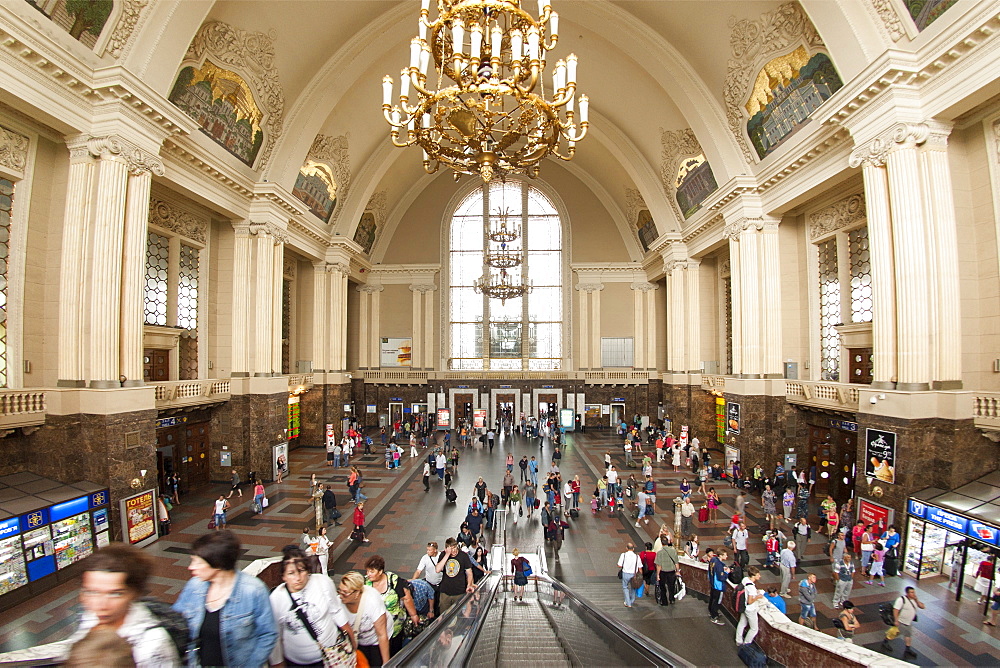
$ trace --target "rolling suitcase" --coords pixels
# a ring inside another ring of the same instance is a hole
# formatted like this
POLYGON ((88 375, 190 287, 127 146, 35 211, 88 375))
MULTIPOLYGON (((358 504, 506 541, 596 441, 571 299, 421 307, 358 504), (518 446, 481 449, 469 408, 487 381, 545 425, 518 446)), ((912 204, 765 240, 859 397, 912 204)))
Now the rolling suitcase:
POLYGON ((752 643, 738 646, 738 656, 743 663, 750 668, 766 668, 767 664, 767 655, 758 647, 752 643))
POLYGON ((572 508, 569 512, 571 518, 576 519, 579 517, 579 510, 576 508, 572 508))
POLYGON ((446 496, 447 502, 451 503, 455 503, 457 499, 457 494, 453 488, 449 488, 446 492, 446 496))

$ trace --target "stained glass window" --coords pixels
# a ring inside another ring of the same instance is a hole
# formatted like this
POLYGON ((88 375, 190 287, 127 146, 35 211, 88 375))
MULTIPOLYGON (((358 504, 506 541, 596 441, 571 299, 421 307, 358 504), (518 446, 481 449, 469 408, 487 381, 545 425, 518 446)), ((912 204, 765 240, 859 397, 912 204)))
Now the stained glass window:
POLYGON ((836 237, 818 244, 819 273, 821 369, 823 380, 834 381, 839 379, 840 336, 834 326, 841 324, 841 288, 838 274, 837 247, 836 237))
POLYGON ((557 370, 561 368, 563 351, 562 256, 562 224, 554 205, 542 192, 521 181, 492 183, 476 189, 458 204, 451 221, 449 262, 450 368, 458 370, 557 370), (475 292, 472 284, 489 270, 484 261, 486 248, 496 246, 487 240, 486 224, 496 225, 500 216, 505 216, 507 224, 520 229, 520 237, 508 246, 511 251, 520 255, 523 264, 507 271, 512 281, 519 282, 524 275, 534 288, 526 297, 500 302, 475 292))
POLYGON ((145 323, 151 325, 167 326, 167 319, 168 274, 169 262, 169 239, 154 232, 149 232, 147 242, 147 253, 144 304, 145 323))
POLYGON ((850 262, 852 322, 871 322, 873 318, 873 305, 871 260, 869 246, 869 240, 867 227, 862 227, 851 231, 848 235, 850 262))

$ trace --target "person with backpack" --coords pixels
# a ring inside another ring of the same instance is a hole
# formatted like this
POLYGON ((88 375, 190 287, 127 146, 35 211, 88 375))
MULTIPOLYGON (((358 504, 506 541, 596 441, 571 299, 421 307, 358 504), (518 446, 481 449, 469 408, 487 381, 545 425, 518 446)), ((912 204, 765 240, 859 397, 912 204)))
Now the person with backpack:
POLYGON ((814 629, 816 628, 816 612, 815 601, 817 594, 817 589, 816 585, 817 577, 814 573, 810 573, 799 583, 798 594, 800 609, 798 623, 804 626, 814 629))
MULTIPOLYGON (((916 658, 917 654, 911 647, 913 628, 913 624, 918 621, 918 609, 924 609, 925 605, 918 598, 914 587, 907 586, 904 595, 898 597, 892 606, 893 626, 898 629, 898 635, 903 637, 905 646, 903 658, 916 658)), ((882 649, 888 653, 892 653, 893 649, 888 636, 881 643, 882 649)))
POLYGON ((654 561, 657 584, 657 590, 659 594, 659 604, 665 606, 674 603, 674 597, 677 579, 676 568, 679 560, 677 552, 672 543, 671 537, 667 534, 656 554, 654 561))
POLYGON ((752 644, 758 632, 758 602, 765 598, 759 591, 755 583, 760 579, 761 574, 757 566, 750 566, 746 571, 746 575, 736 587, 735 596, 735 611, 740 617, 736 632, 736 646, 752 644))
POLYGON ((728 556, 725 549, 716 554, 713 550, 709 549, 710 560, 708 571, 710 583, 709 612, 712 623, 719 625, 725 624, 719 617, 725 587, 726 577, 730 569, 724 565, 728 556))
POLYGON ((329 647, 346 662, 337 665, 347 665, 356 648, 356 639, 346 610, 336 593, 332 580, 325 574, 311 574, 308 556, 294 546, 285 546, 281 563, 282 581, 270 594, 271 609, 279 631, 278 638, 270 657, 272 665, 284 661, 286 665, 311 665, 322 662, 329 647))
MULTIPOLYGON (((68 654, 72 646, 84 640, 95 626, 110 629, 131 645, 131 657, 136 665, 181 666, 187 642, 187 627, 181 628, 175 641, 170 629, 183 624, 183 620, 165 620, 156 612, 161 607, 169 611, 166 606, 141 599, 147 592, 154 565, 153 559, 143 550, 116 542, 100 549, 91 555, 82 563, 83 571, 79 597, 83 611, 77 631, 65 642, 64 651, 68 654)), ((61 654, 59 664, 67 654, 61 654)))

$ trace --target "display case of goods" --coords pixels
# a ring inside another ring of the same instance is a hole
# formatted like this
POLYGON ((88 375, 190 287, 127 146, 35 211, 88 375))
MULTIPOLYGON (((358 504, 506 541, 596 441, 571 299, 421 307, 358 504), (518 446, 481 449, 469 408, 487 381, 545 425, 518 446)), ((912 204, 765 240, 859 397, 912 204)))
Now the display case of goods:
POLYGON ((27 567, 29 579, 33 581, 55 572, 54 550, 50 526, 43 527, 26 532, 22 535, 23 553, 27 567))
POLYGON ((21 544, 21 537, 16 535, 8 538, 0 539, 0 596, 28 584, 28 578, 24 556, 21 544))
POLYGON ((57 568, 62 569, 84 558, 92 553, 94 548, 90 522, 90 513, 82 513, 72 517, 52 523, 53 537, 53 544, 56 558, 57 568))
POLYGON ((912 575, 919 577, 941 572, 945 544, 946 530, 924 522, 912 521, 910 527, 909 536, 907 542, 905 570, 912 575))

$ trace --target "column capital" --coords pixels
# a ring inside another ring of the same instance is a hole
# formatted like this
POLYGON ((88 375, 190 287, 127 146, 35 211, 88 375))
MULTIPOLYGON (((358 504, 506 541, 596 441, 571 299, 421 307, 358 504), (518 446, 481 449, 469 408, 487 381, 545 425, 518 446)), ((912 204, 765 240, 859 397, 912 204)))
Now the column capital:
POLYGON ((409 287, 410 291, 423 293, 436 291, 438 287, 434 284, 411 284, 409 287))
POLYGON ((274 245, 282 244, 287 242, 287 231, 283 229, 271 222, 259 222, 250 220, 246 221, 247 233, 253 235, 257 235, 261 237, 271 237, 274 241, 274 245))
POLYGON ((350 271, 350 267, 349 264, 341 262, 328 262, 326 265, 326 270, 328 273, 342 275, 349 275, 350 271))
POLYGON ((649 282, 634 282, 630 284, 630 289, 636 291, 640 291, 645 292, 659 289, 657 285, 649 282))
POLYGON ((576 290, 584 292, 591 292, 600 291, 604 289, 604 283, 578 283, 575 287, 576 290))
POLYGON ((869 141, 862 144, 853 151, 849 159, 849 164, 853 169, 859 166, 884 167, 887 156, 891 151, 921 146, 927 144, 934 146, 946 146, 953 124, 931 119, 920 122, 900 122, 883 131, 869 141))
POLYGON ((384 290, 384 286, 380 284, 365 284, 357 287, 356 289, 358 292, 371 294, 383 291, 384 290))
MULTIPOLYGON (((104 159, 119 157, 127 163, 130 173, 134 175, 149 173, 162 177, 165 173, 164 165, 158 156, 141 148, 118 135, 111 134, 103 137, 87 136, 84 142, 88 153, 95 158, 104 159)), ((72 158, 82 157, 83 144, 78 140, 69 145, 72 158)))

